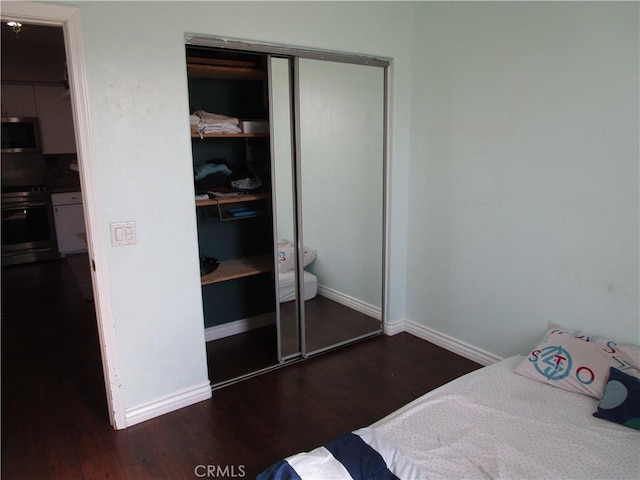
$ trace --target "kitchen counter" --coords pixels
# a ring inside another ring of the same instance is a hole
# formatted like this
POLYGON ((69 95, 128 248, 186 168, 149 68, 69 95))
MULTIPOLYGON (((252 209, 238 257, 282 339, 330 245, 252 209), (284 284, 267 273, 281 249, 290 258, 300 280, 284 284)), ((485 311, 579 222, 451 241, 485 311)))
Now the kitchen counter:
POLYGON ((81 187, 79 182, 76 184, 66 184, 54 185, 50 184, 49 186, 52 193, 60 193, 77 192, 81 192, 81 187))
POLYGON ((80 191, 80 180, 78 170, 72 168, 72 164, 77 166, 77 157, 74 155, 49 155, 47 158, 44 177, 44 183, 50 187, 52 193, 58 193, 75 192, 80 191))

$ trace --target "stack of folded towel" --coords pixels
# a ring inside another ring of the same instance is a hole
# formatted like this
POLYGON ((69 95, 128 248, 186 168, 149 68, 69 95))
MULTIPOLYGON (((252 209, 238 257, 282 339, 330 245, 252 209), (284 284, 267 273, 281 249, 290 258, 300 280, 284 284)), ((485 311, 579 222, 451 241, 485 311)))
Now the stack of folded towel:
POLYGON ((190 123, 192 127, 196 129, 202 139, 204 134, 211 133, 234 134, 241 133, 241 130, 238 126, 239 120, 236 118, 214 113, 210 113, 203 110, 196 110, 190 117, 190 123))

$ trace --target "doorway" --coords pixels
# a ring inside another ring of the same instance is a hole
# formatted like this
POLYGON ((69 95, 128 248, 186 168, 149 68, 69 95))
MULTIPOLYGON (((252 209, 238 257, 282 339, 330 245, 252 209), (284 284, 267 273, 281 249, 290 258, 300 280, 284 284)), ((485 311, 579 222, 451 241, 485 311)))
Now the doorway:
POLYGON ((3 220, 2 291, 2 382, 3 428, 12 429, 10 418, 25 418, 17 413, 26 405, 41 402, 42 389, 46 384, 50 403, 60 405, 62 414, 82 402, 97 415, 108 421, 90 269, 72 111, 66 68, 66 54, 62 27, 26 23, 14 28, 3 22, 1 26, 2 42, 2 118, 36 118, 42 147, 38 153, 2 153, 2 216, 3 220), (22 216, 16 212, 17 199, 22 206, 22 216), (37 208, 47 213, 38 216, 37 208))
POLYGON ((2 21, 15 21, 28 24, 56 26, 63 29, 69 86, 69 94, 72 106, 73 122, 76 133, 76 141, 79 171, 85 212, 86 240, 88 247, 93 290, 96 294, 94 307, 102 362, 109 419, 113 427, 118 429, 127 427, 124 405, 116 383, 119 373, 116 357, 116 345, 113 329, 110 294, 106 269, 106 255, 103 241, 99 235, 92 235, 92 232, 98 232, 101 215, 97 195, 95 165, 88 101, 81 22, 79 9, 74 7, 26 2, 10 2, 2 7, 2 21))

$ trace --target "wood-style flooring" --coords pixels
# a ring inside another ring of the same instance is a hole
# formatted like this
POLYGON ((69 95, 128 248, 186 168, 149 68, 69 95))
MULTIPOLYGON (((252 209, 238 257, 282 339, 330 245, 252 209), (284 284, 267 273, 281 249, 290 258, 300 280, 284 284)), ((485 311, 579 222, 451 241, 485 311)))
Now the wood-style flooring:
POLYGON ((378 336, 214 391, 212 399, 119 431, 109 425, 93 304, 82 295, 67 264, 64 260, 12 267, 2 269, 2 458, 2 479, 200 479, 207 468, 219 478, 251 478, 275 461, 296 452, 313 448, 342 432, 366 426, 426 392, 480 366, 473 362, 405 333, 391 337, 378 336))
MULTIPOLYGON (((278 343, 276 324, 215 340, 206 343, 210 382, 215 385, 258 371, 279 366, 278 343)), ((323 296, 317 296, 305 302, 305 319, 304 338, 307 353, 312 354, 353 339, 373 334, 382 330, 380 321, 323 296)), ((299 358, 301 350, 295 301, 280 304, 281 320, 281 338, 283 357, 299 358)))

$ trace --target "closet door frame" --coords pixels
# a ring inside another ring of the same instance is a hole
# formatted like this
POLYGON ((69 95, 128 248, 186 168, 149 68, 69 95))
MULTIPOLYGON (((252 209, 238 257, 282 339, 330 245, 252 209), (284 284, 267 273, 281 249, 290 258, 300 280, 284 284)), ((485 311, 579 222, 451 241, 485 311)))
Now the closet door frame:
MULTIPOLYGON (((271 56, 288 58, 293 61, 292 90, 293 110, 292 115, 293 129, 294 179, 295 213, 294 231, 296 242, 296 309, 299 320, 300 353, 303 358, 345 345, 355 341, 382 333, 388 316, 388 257, 387 250, 389 235, 388 227, 389 205, 388 197, 389 163, 389 88, 391 60, 386 58, 309 49, 277 44, 259 43, 229 38, 202 36, 197 34, 185 33, 185 44, 192 45, 265 54, 271 56), (381 328, 377 331, 351 339, 311 352, 307 352, 305 341, 305 327, 304 302, 300 300, 304 286, 302 254, 304 248, 301 229, 302 222, 301 191, 295 186, 301 184, 300 159, 300 126, 299 117, 300 113, 298 75, 298 62, 300 58, 338 62, 383 68, 383 112, 382 127, 383 131, 382 150, 382 245, 381 328)), ((276 316, 278 331, 280 330, 280 309, 277 301, 276 316)), ((285 362, 281 354, 281 340, 278 334, 278 352, 281 363, 285 362)), ((274 261, 277 275, 277 255, 274 261)), ((274 214, 274 229, 277 228, 274 214)), ((274 286, 278 286, 277 278, 274 286)), ((276 237, 273 244, 277 244, 276 237)))
MULTIPOLYGON (((271 137, 272 206, 273 218, 274 243, 276 250, 274 261, 275 282, 276 290, 280 291, 279 278, 279 262, 277 250, 277 244, 282 233, 278 229, 279 218, 283 213, 280 209, 278 196, 282 187, 278 185, 278 173, 279 169, 276 165, 276 140, 275 127, 274 90, 273 82, 274 74, 274 61, 283 60, 287 62, 287 79, 286 92, 289 99, 288 105, 289 109, 288 114, 289 151, 290 155, 288 168, 290 169, 289 187, 291 191, 291 222, 293 239, 297 239, 300 213, 297 184, 296 161, 295 161, 298 142, 298 138, 291 127, 297 125, 296 116, 296 109, 293 103, 294 98, 292 94, 294 77, 293 58, 289 56, 267 54, 268 79, 269 83, 268 94, 270 107, 269 114, 271 137)), ((278 336, 277 340, 278 356, 281 364, 305 356, 303 336, 301 323, 297 321, 296 338, 298 347, 295 352, 284 352, 282 342, 284 331, 279 298, 276 302, 276 321, 278 336)), ((300 319, 300 310, 303 309, 304 302, 300 302, 302 292, 297 280, 294 285, 295 299, 294 297, 296 318, 300 319)), ((296 246, 295 263, 296 279, 298 276, 298 249, 296 246)))

